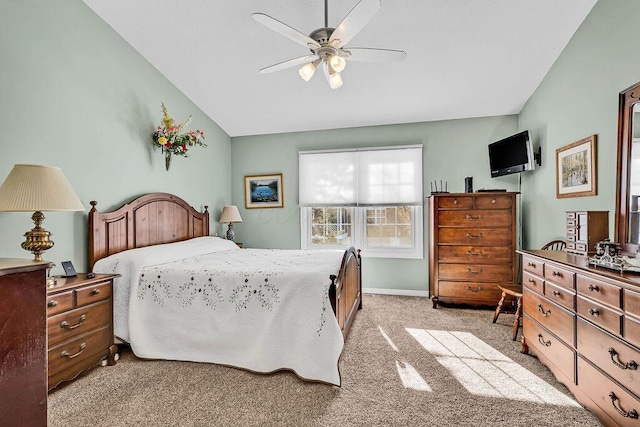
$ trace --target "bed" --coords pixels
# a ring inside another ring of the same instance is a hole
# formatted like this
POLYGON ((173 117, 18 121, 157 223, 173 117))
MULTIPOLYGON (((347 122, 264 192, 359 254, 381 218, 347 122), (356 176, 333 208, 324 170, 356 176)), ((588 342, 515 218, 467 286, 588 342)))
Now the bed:
POLYGON ((340 385, 338 362, 344 343, 358 310, 362 308, 359 252, 350 247, 343 251, 321 251, 241 249, 233 242, 210 236, 208 206, 201 214, 178 196, 165 193, 152 193, 137 198, 110 212, 100 213, 94 200, 89 215, 89 267, 95 272, 121 274, 114 282, 114 330, 117 337, 128 344, 138 357, 145 358, 217 363, 263 373, 289 369, 303 379, 340 385))

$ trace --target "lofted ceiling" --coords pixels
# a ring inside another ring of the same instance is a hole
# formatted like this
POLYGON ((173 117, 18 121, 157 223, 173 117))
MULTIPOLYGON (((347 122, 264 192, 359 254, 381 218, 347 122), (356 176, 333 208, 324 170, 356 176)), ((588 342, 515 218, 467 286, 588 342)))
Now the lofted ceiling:
MULTIPOLYGON (((324 0, 82 0, 225 131, 232 137, 240 136, 515 114, 519 113, 597 0, 381 0, 382 7, 347 46, 405 50, 407 57, 403 62, 385 63, 348 62, 342 74, 344 86, 331 90, 320 71, 307 83, 298 76, 298 66, 270 74, 261 74, 257 70, 273 64, 308 54, 309 50, 260 24, 251 17, 256 12, 267 14, 305 34, 324 26, 324 0)), ((328 0, 328 25, 335 28, 358 0, 328 0)))

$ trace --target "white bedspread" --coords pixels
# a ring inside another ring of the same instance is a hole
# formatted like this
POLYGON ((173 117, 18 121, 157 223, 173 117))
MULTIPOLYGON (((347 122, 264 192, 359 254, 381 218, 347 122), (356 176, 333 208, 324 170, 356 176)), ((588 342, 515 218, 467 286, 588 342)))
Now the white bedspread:
POLYGON ((304 379, 340 384, 338 362, 343 346, 343 338, 328 297, 329 274, 337 274, 343 255, 343 251, 313 251, 238 249, 234 243, 217 238, 197 238, 189 241, 133 250, 113 255, 97 262, 93 271, 123 274, 114 283, 114 323, 116 335, 129 342, 135 354, 140 357, 216 363, 239 367, 258 372, 269 372, 288 368, 304 379))

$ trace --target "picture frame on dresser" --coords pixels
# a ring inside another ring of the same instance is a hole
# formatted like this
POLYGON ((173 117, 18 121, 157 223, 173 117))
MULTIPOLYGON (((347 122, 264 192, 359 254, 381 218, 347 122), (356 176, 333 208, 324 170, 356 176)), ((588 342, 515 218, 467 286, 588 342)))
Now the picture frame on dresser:
POLYGON ((556 198, 565 198, 597 195, 596 147, 597 135, 592 135, 573 143, 562 147, 556 150, 556 198))

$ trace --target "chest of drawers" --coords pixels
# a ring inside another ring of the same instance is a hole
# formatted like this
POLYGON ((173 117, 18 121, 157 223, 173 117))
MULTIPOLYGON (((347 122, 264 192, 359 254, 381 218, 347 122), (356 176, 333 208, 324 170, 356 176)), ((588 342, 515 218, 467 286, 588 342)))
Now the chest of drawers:
POLYGON ((523 335, 522 342, 523 352, 532 352, 570 389, 581 403, 597 414, 606 426, 640 426, 640 326, 640 275, 629 273, 622 275, 611 270, 589 266, 586 257, 559 251, 519 251, 523 256, 523 335))
POLYGON ((452 193, 434 194, 429 199, 429 287, 434 309, 440 301, 444 303, 495 306, 501 295, 498 284, 508 286, 514 284, 516 275, 515 249, 516 237, 516 193, 498 192, 494 193, 452 193))
POLYGON ((52 389, 62 382, 72 380, 82 372, 96 366, 104 360, 111 365, 115 364, 115 355, 118 348, 114 345, 113 332, 113 308, 112 295, 114 275, 98 274, 89 280, 86 274, 79 274, 75 277, 65 278, 57 278, 56 285, 47 289, 48 378, 48 388, 52 389))

